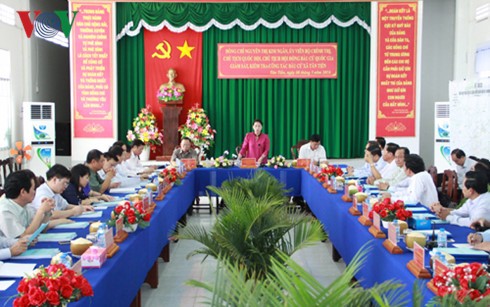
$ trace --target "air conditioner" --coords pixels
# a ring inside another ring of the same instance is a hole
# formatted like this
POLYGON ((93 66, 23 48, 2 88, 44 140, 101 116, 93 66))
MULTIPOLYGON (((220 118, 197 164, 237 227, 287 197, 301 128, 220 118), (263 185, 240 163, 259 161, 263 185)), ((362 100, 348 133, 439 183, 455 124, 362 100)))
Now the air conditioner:
POLYGON ((435 115, 434 148, 434 164, 437 168, 439 173, 447 169, 452 169, 450 151, 451 153, 450 144, 450 130, 449 126, 450 116, 450 107, 449 102, 435 102, 435 115))
POLYGON ((32 148, 32 159, 26 162, 26 167, 32 171, 38 176, 46 177, 46 172, 51 166, 55 164, 55 104, 51 102, 23 102, 23 126, 24 144, 31 144, 32 148))

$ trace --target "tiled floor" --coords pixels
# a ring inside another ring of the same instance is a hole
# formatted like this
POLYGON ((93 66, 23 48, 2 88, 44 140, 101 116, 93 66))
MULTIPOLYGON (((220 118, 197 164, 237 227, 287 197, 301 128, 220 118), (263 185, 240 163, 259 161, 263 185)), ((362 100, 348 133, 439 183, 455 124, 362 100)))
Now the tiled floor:
MULTIPOLYGON (((213 281, 216 265, 216 261, 209 257, 202 263, 203 256, 194 256, 187 260, 186 257, 190 252, 198 248, 199 244, 194 241, 189 241, 181 240, 177 243, 170 243, 170 262, 164 263, 160 258, 159 267, 159 287, 156 289, 151 289, 146 283, 142 287, 142 300, 143 306, 204 306, 203 302, 210 294, 202 289, 191 287, 184 284, 187 280, 192 279, 204 281, 213 281)), ((331 260, 331 245, 328 241, 324 243, 320 242, 313 246, 299 251, 292 257, 315 277, 319 281, 327 285, 342 273, 346 265, 342 262, 336 263, 331 260)), ((207 227, 211 227, 214 219, 205 209, 199 213, 195 213, 190 217, 188 217, 188 223, 199 223, 207 227)))

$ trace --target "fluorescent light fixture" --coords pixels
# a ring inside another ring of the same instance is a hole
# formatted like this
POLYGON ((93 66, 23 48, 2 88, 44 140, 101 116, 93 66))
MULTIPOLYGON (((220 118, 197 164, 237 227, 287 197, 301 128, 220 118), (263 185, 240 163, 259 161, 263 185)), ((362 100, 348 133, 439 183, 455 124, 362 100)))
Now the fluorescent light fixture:
POLYGON ((475 20, 478 22, 488 18, 490 14, 490 3, 486 3, 486 4, 480 6, 476 8, 475 15, 475 20))

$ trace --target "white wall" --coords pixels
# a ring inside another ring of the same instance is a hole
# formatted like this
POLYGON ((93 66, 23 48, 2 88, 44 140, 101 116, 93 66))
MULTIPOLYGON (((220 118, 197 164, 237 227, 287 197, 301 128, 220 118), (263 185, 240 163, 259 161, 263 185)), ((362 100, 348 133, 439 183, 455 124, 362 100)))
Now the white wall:
POLYGON ((473 79, 477 77, 475 70, 475 52, 478 46, 479 45, 485 42, 490 42, 490 17, 477 23, 474 17, 476 8, 487 3, 490 3, 490 0, 456 0, 456 32, 455 37, 454 80, 473 79))
MULTIPOLYGON (((10 113, 10 117, 12 121, 12 145, 17 141, 22 139, 21 107, 23 101, 31 99, 30 86, 30 74, 31 63, 29 53, 29 46, 30 42, 27 40, 20 21, 16 15, 16 22, 15 26, 10 26, 0 21, 0 49, 9 50, 11 57, 11 83, 12 85, 11 92, 14 105, 10 113)), ((4 4, 16 10, 28 10, 28 1, 24 0, 2 0, 0 3, 4 4)), ((8 151, 0 151, 0 157, 3 158, 9 156, 8 151)))

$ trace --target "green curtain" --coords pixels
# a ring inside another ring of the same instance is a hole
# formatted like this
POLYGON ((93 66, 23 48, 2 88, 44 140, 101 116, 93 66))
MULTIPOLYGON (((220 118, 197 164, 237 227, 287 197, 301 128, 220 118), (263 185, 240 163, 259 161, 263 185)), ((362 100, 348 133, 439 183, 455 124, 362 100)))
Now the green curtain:
POLYGON ((145 71, 144 48, 144 36, 142 31, 137 36, 133 37, 126 36, 119 40, 117 44, 117 58, 118 100, 118 139, 127 142, 126 135, 127 131, 132 128, 132 122, 134 118, 138 113, 140 109, 146 105, 145 84, 145 71))
POLYGON ((167 20, 173 27, 180 27, 189 22, 197 26, 206 25, 212 18, 222 24, 229 24, 238 19, 246 25, 252 25, 261 18, 269 22, 275 22, 284 16, 294 23, 299 23, 309 19, 315 22, 323 22, 333 15, 342 22, 346 22, 356 16, 370 26, 370 3, 350 3, 346 2, 340 3, 246 3, 135 3, 129 2, 125 3, 117 3, 117 34, 130 22, 134 22, 130 30, 135 30, 142 19, 150 26, 156 26, 167 20))
POLYGON ((370 37, 366 30, 355 24, 345 29, 332 24, 327 29, 315 29, 310 26, 297 31, 284 25, 277 29, 268 29, 260 27, 254 31, 245 31, 236 27, 224 32, 214 27, 203 33, 203 107, 208 113, 212 125, 217 131, 214 155, 220 155, 225 149, 234 152, 235 147, 241 143, 245 134, 251 131, 253 120, 258 117, 264 121, 264 132, 268 134, 271 140, 270 156, 281 154, 291 157, 290 147, 301 139, 307 139, 313 133, 320 133, 329 158, 352 158, 362 156, 365 143, 368 137, 370 53, 370 37), (217 79, 217 43, 309 43, 311 42, 338 42, 338 79, 217 79))

